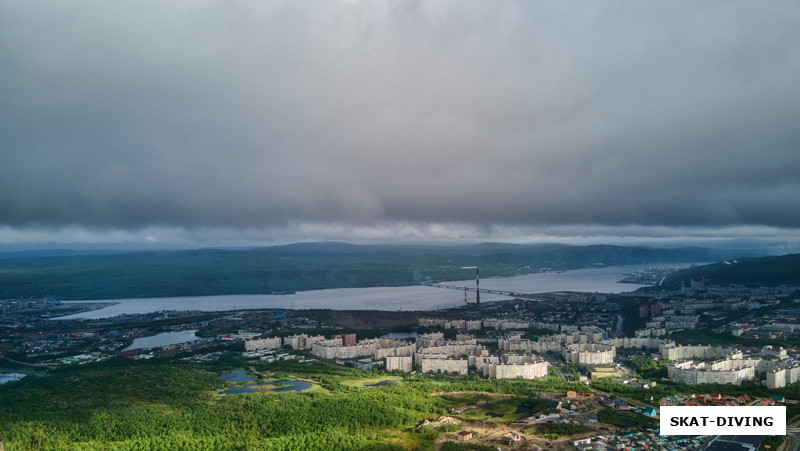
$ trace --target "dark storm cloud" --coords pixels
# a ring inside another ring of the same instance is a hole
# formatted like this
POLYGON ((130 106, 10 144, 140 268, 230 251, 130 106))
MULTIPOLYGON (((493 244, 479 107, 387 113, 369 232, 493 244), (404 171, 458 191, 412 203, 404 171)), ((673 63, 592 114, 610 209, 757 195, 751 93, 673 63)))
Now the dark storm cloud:
POLYGON ((626 2, 591 3, 382 2, 258 3, 186 2, 4 2, 0 7, 0 224, 10 228, 79 226, 84 228, 129 229, 152 227, 287 228, 307 224, 349 224, 363 228, 391 223, 432 224, 535 226, 578 224, 694 227, 752 225, 800 228, 800 83, 800 10, 791 2, 754 3, 690 2, 661 5, 626 2))

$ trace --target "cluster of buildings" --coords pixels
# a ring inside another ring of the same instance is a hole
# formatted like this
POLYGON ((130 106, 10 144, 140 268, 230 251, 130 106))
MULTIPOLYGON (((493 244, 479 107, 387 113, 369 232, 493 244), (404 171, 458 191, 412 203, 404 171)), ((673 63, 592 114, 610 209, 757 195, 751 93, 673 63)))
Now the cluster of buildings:
POLYGON ((775 395, 767 397, 751 399, 747 394, 736 396, 724 396, 719 393, 713 393, 684 395, 679 393, 674 395, 661 398, 658 402, 660 406, 743 406, 747 405, 766 406, 772 406, 785 401, 784 397, 779 395, 775 395))
POLYGON ((612 345, 589 343, 583 343, 579 344, 566 345, 562 353, 566 361, 581 364, 608 364, 613 363, 616 353, 616 347, 612 345))
POLYGON ((471 368, 486 377, 501 379, 523 378, 532 379, 547 376, 549 364, 545 360, 532 355, 505 354, 500 356, 490 355, 490 351, 471 336, 459 334, 455 340, 446 340, 443 333, 431 333, 418 336, 414 343, 404 340, 385 338, 368 339, 357 341, 354 334, 340 335, 329 338, 302 334, 282 338, 278 337, 262 338, 244 341, 247 352, 267 351, 288 345, 295 349, 307 349, 315 356, 326 359, 363 361, 364 356, 375 361, 383 361, 387 370, 392 371, 410 372, 417 368, 423 373, 453 373, 466 376, 471 368))
POLYGON ((742 382, 754 379, 756 372, 757 361, 750 359, 723 359, 712 362, 696 362, 692 360, 673 364, 668 366, 668 375, 671 380, 691 385, 712 383, 717 384, 729 384, 740 385, 742 382))
POLYGON ((45 298, 31 299, 4 299, 0 300, 0 315, 4 315, 24 311, 34 311, 51 306, 61 305, 63 302, 46 297, 45 298))
POLYGON ((502 358, 500 362, 494 363, 487 363, 482 366, 483 375, 489 378, 498 379, 513 379, 518 378, 529 379, 533 379, 547 376, 549 366, 547 362, 532 356, 519 356, 507 355, 502 358))
POLYGON ((730 384, 738 385, 745 381, 752 380, 761 375, 765 376, 767 388, 779 388, 800 380, 800 363, 789 357, 785 349, 781 347, 765 346, 757 355, 745 355, 737 348, 705 346, 675 346, 674 344, 662 347, 662 355, 666 358, 677 361, 668 366, 668 374, 670 379, 691 385, 711 383, 730 384))
POLYGON ((380 338, 357 341, 356 343, 354 339, 352 344, 345 344, 341 336, 327 340, 315 342, 311 347, 311 353, 318 357, 328 359, 353 359, 359 357, 370 356, 376 360, 384 359, 390 356, 412 356, 415 350, 415 346, 406 341, 402 340, 387 338, 380 338))
MULTIPOLYGON (((608 338, 606 332, 598 328, 584 326, 577 331, 544 336, 536 340, 526 339, 521 332, 506 333, 497 339, 499 355, 492 355, 488 348, 470 335, 458 334, 455 340, 446 340, 443 333, 429 333, 418 336, 414 343, 404 340, 385 338, 357 340, 354 334, 335 335, 330 338, 300 334, 284 337, 257 338, 245 341, 246 351, 270 350, 288 346, 294 349, 306 349, 319 358, 340 360, 356 360, 363 363, 383 364, 388 371, 435 373, 467 375, 471 368, 484 377, 502 379, 522 378, 531 379, 547 376, 549 364, 537 355, 549 351, 560 352, 566 361, 586 365, 605 365, 614 363, 617 348, 659 349, 656 356, 672 361, 668 368, 669 378, 687 384, 722 383, 739 384, 765 374, 768 388, 776 388, 800 380, 800 365, 788 358, 785 349, 765 347, 758 356, 744 356, 741 350, 727 347, 705 346, 682 346, 669 339, 642 337, 608 338)), ((597 377, 618 377, 618 373, 608 374, 598 372, 597 377)))
MULTIPOLYGON (((594 327, 606 330, 612 330, 621 307, 618 303, 608 302, 606 295, 583 293, 548 293, 537 295, 535 310, 527 308, 527 301, 517 299, 511 302, 514 308, 513 314, 502 317, 489 317, 462 319, 442 318, 419 318, 419 327, 434 327, 470 331, 476 331, 489 329, 504 330, 539 329, 565 333, 579 330, 583 327, 594 327)), ((486 313, 490 311, 488 306, 483 312, 486 313)))
POLYGON ((685 384, 728 383, 738 385, 745 381, 752 380, 759 376, 765 376, 767 388, 779 388, 800 380, 800 363, 790 357, 783 347, 765 346, 755 355, 745 355, 741 349, 731 347, 698 345, 677 345, 673 340, 648 337, 616 338, 599 341, 600 346, 583 345, 583 348, 571 348, 568 361, 574 361, 580 363, 607 363, 608 357, 602 353, 603 346, 626 348, 659 349, 654 357, 666 359, 672 362, 668 367, 668 378, 685 384))
MULTIPOLYGON (((640 298, 650 298, 650 300, 639 305, 639 317, 648 318, 645 328, 636 331, 636 336, 662 336, 676 331, 696 329, 698 322, 697 312, 709 314, 724 314, 730 312, 758 310, 763 307, 774 306, 780 303, 780 299, 785 298, 800 289, 800 287, 784 285, 776 287, 761 286, 757 287, 732 285, 723 287, 706 285, 702 280, 674 291, 658 291, 622 293, 621 296, 628 296, 640 298)), ((740 334, 745 331, 735 331, 734 334, 740 334)))
MULTIPOLYGON (((683 346, 661 335, 660 330, 690 329, 697 326, 698 318, 695 309, 717 304, 718 300, 698 299, 693 303, 687 300, 682 307, 672 301, 653 299, 639 305, 639 315, 647 318, 648 333, 638 332, 636 337, 609 338, 608 329, 596 326, 543 321, 545 314, 560 316, 554 320, 572 319, 574 311, 552 311, 540 314, 537 318, 529 317, 523 303, 514 303, 511 315, 479 319, 419 318, 419 326, 427 328, 457 329, 456 339, 446 340, 442 332, 419 335, 414 342, 389 338, 357 340, 354 334, 326 336, 301 334, 284 337, 259 338, 245 341, 246 350, 277 349, 287 345, 294 349, 305 349, 318 358, 385 366, 388 371, 467 374, 471 371, 489 378, 535 378, 547 375, 548 363, 538 355, 550 352, 560 353, 566 361, 589 366, 609 366, 615 362, 618 348, 651 349, 653 358, 669 359, 668 375, 671 379, 688 384, 721 383, 739 384, 759 378, 765 379, 768 387, 777 388, 800 380, 800 366, 783 349, 767 347, 756 355, 744 355, 740 349, 715 346, 683 346), (532 338, 519 330, 549 329, 556 333, 532 338), (467 332, 491 329, 490 338, 476 339, 467 332), (498 352, 490 352, 486 345, 495 340, 498 352)), ((800 325, 788 322, 771 324, 773 328, 782 328, 788 331, 800 330, 800 325)), ((771 297, 789 289, 769 289, 758 302, 770 302, 771 297)), ((623 377, 616 372, 605 373, 597 370, 597 377, 623 377)), ((593 297, 588 296, 577 299, 566 299, 570 302, 586 302, 593 297)), ((550 303, 557 299, 566 300, 556 293, 550 303)), ((729 296, 724 302, 729 305, 734 298, 729 296)))
POLYGON ((453 329, 471 331, 481 330, 487 328, 502 330, 526 329, 530 327, 530 321, 515 318, 505 319, 490 318, 469 320, 461 319, 422 318, 421 318, 418 321, 420 327, 438 327, 446 329, 453 329))
MULTIPOLYGON (((624 293, 620 295, 649 299, 639 305, 639 316, 648 319, 645 328, 636 331, 636 336, 650 336, 657 337, 666 335, 676 331, 697 329, 698 324, 697 313, 702 312, 709 315, 723 315, 730 312, 751 311, 770 306, 774 306, 780 303, 780 299, 785 298, 800 289, 800 287, 784 285, 776 287, 760 286, 711 286, 699 281, 675 291, 657 291, 624 293)), ((745 327, 741 330, 736 329, 732 332, 737 336, 748 332, 745 327)), ((798 329, 796 324, 790 330, 798 329)))
POLYGON ((578 450, 617 450, 650 449, 700 449, 704 447, 707 441, 704 436, 664 436, 660 435, 658 430, 647 429, 643 431, 639 431, 627 434, 589 437, 580 439, 573 439, 572 443, 578 450))
POLYGON ((789 307, 778 309, 772 312, 763 314, 759 316, 751 316, 746 323, 738 323, 719 328, 718 332, 723 333, 728 331, 733 335, 739 337, 759 339, 757 338, 781 338, 794 335, 800 333, 800 306, 794 305, 789 307))
MULTIPOLYGON (((535 354, 551 351, 560 352, 566 361, 587 365, 603 365, 614 363, 617 348, 658 349, 652 356, 672 361, 668 368, 668 374, 671 379, 687 384, 726 383, 738 385, 745 381, 765 377, 768 388, 777 388, 800 381, 800 363, 789 357, 785 348, 766 346, 755 356, 745 356, 740 349, 728 347, 699 345, 679 345, 670 339, 654 337, 635 337, 607 338, 607 334, 598 328, 582 327, 580 331, 543 336, 536 340, 523 338, 521 333, 508 333, 498 339, 498 348, 505 352, 535 354)), ((597 377, 615 377, 620 376, 613 372, 607 375, 598 373, 597 377)))

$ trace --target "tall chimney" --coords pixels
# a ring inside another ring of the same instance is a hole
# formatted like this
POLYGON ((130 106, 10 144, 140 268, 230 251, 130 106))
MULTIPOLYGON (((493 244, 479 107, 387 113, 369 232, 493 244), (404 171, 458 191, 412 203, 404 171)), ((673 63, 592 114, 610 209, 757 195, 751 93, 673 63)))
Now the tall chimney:
POLYGON ((476 267, 476 304, 480 304, 480 299, 479 280, 479 268, 476 267))

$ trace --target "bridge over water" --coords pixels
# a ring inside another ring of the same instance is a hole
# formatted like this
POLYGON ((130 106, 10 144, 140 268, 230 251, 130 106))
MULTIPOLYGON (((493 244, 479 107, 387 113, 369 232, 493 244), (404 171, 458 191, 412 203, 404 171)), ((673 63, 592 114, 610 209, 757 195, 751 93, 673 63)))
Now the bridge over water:
MULTIPOLYGON (((480 293, 484 293, 497 294, 511 297, 529 299, 535 299, 536 296, 533 294, 516 292, 499 290, 489 289, 480 289, 480 293)), ((472 292, 478 291, 476 288, 472 287, 459 286, 455 285, 437 284, 431 284, 427 286, 429 286, 437 288, 459 290, 461 291, 466 290, 472 292)))

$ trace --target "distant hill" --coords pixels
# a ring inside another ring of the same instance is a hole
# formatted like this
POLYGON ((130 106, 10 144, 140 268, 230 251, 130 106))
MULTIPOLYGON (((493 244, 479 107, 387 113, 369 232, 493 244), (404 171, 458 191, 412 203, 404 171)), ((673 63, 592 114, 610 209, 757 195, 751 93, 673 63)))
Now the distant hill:
POLYGON ((101 299, 231 294, 268 294, 332 288, 413 285, 428 281, 467 280, 475 274, 461 266, 479 266, 482 277, 509 276, 539 272, 540 268, 564 270, 603 265, 661 264, 683 262, 706 262, 754 255, 753 251, 722 250, 706 248, 665 249, 603 245, 575 246, 558 244, 528 245, 489 243, 470 245, 356 245, 344 243, 326 242, 297 244, 251 249, 222 249, 126 252, 88 251, 39 251, 29 254, 0 254, 0 298, 38 297, 46 295, 68 299, 101 299))
POLYGON ((791 254, 787 255, 755 258, 742 258, 727 260, 718 263, 691 268, 675 272, 669 275, 662 286, 677 287, 683 283, 687 285, 694 281, 704 280, 707 285, 756 284, 761 284, 774 286, 783 284, 800 286, 800 254, 791 254))

